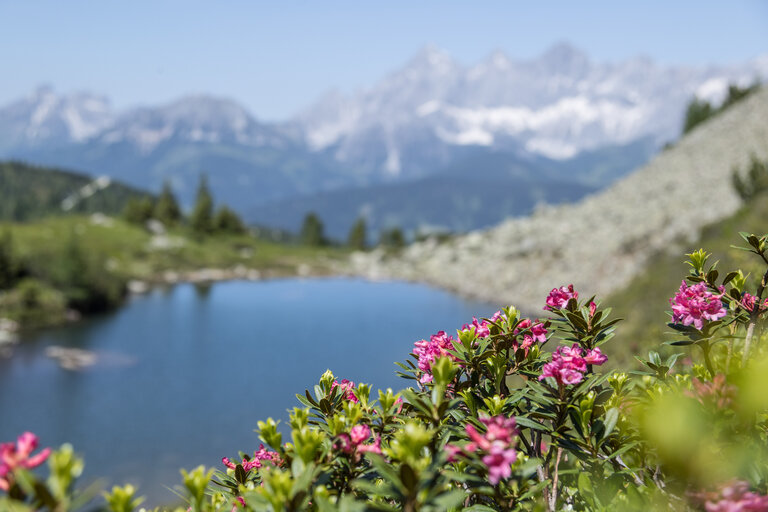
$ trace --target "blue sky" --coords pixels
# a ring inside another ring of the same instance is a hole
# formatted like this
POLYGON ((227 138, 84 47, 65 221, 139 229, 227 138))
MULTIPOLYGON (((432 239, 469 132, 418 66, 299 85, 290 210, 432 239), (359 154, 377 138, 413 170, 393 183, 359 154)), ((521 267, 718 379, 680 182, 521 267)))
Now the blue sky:
POLYGON ((474 63, 499 48, 515 59, 536 56, 555 42, 568 41, 598 60, 615 60, 643 54, 663 63, 696 65, 734 63, 768 52, 768 2, 762 1, 574 1, 363 1, 236 1, 206 2, 191 0, 20 1, 0 0, 0 106, 27 93, 44 82, 63 92, 83 89, 108 95, 117 107, 158 103, 192 93, 207 93, 231 97, 247 106, 259 118, 271 120, 287 118, 329 89, 354 90, 372 83, 403 63, 428 42, 449 51, 460 63, 474 63))

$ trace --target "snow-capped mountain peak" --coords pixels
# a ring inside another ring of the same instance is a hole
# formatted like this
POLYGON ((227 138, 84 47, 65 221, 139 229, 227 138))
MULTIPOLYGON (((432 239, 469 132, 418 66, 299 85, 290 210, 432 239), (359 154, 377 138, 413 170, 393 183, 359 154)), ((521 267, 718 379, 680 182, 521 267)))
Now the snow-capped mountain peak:
POLYGON ((584 52, 566 43, 558 43, 532 59, 513 59, 498 49, 476 64, 464 67, 435 46, 426 46, 402 68, 393 72, 371 87, 350 96, 335 95, 332 102, 318 102, 296 118, 295 123, 309 145, 317 150, 332 149, 339 160, 364 162, 378 168, 382 173, 421 174, 449 161, 455 148, 478 146, 502 150, 519 149, 557 159, 569 158, 580 152, 651 137, 660 145, 679 136, 685 106, 693 95, 716 101, 722 98, 731 82, 746 85, 758 76, 767 76, 768 55, 740 65, 702 68, 659 66, 644 56, 613 63, 594 61, 584 52), (428 163, 412 155, 430 153, 428 163))
POLYGON ((79 92, 66 95, 57 95, 51 86, 42 86, 27 96, 0 109, 0 131, 6 139, 2 145, 13 143, 30 146, 41 144, 55 145, 83 141, 100 132, 113 121, 114 115, 108 100, 104 97, 85 92, 79 92))

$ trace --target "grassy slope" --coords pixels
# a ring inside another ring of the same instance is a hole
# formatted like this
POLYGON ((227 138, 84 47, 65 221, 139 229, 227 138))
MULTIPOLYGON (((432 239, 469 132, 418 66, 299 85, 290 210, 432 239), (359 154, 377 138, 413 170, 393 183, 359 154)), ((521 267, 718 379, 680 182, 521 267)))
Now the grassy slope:
POLYGON ((173 230, 168 234, 169 239, 180 242, 180 247, 165 249, 154 249, 150 246, 152 235, 141 228, 113 218, 110 226, 94 224, 88 217, 75 216, 49 218, 30 223, 18 224, 0 223, 0 231, 7 228, 11 231, 17 253, 35 266, 55 262, 72 236, 76 237, 79 243, 91 257, 102 259, 111 270, 125 277, 151 280, 165 270, 188 271, 205 267, 218 268, 229 268, 239 265, 277 275, 287 275, 295 273, 298 265, 305 264, 310 266, 314 272, 321 273, 327 270, 327 263, 331 260, 340 258, 346 253, 339 249, 281 245, 256 239, 246 235, 219 235, 196 239, 183 229, 173 230))
MULTIPOLYGON (((646 354, 648 350, 658 350, 661 343, 669 339, 666 312, 669 308, 668 299, 673 296, 681 281, 688 272, 685 254, 701 248, 711 253, 710 264, 719 259, 718 269, 722 272, 740 268, 746 273, 752 271, 752 278, 760 269, 760 262, 751 254, 730 248, 731 245, 744 245, 737 232, 744 231, 760 234, 768 233, 768 193, 754 199, 733 216, 706 227, 702 232, 699 241, 692 243, 683 242, 668 253, 655 255, 643 273, 634 279, 626 288, 607 297, 605 304, 614 307, 614 315, 626 319, 617 326, 616 338, 607 346, 614 363, 630 362, 633 354, 646 354)), ((672 352, 672 348, 666 347, 663 352, 672 352)))

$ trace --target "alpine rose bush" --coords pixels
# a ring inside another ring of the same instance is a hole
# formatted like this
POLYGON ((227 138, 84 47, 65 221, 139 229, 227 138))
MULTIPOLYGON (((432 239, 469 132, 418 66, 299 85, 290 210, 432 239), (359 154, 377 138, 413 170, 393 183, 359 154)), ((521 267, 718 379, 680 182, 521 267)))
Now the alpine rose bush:
MULTIPOLYGON (((618 322, 595 296, 582 300, 572 284, 554 288, 543 301, 548 318, 529 319, 510 306, 486 318, 474 318, 452 334, 442 331, 416 343, 409 359, 399 363, 399 373, 410 385, 399 392, 337 378, 327 370, 312 389, 296 396, 300 406, 292 409, 283 428, 272 418, 257 423, 262 445, 250 455, 222 459, 221 471, 199 467, 182 473, 184 505, 173 510, 182 512, 333 511, 399 510, 404 511, 634 511, 659 510, 719 512, 768 510, 768 348, 764 328, 768 282, 768 236, 744 235, 746 249, 767 265, 764 273, 751 280, 739 270, 718 275, 704 250, 689 254, 689 273, 670 301, 672 337, 664 340, 663 353, 652 351, 629 371, 605 370, 618 322)), ((74 486, 83 466, 69 446, 34 453, 38 438, 27 432, 14 443, 0 444, 0 510, 69 511, 89 502, 74 486), (48 460, 50 476, 43 480, 29 470, 48 460)), ((129 484, 104 494, 105 507, 113 512, 134 512, 142 501, 129 484)))

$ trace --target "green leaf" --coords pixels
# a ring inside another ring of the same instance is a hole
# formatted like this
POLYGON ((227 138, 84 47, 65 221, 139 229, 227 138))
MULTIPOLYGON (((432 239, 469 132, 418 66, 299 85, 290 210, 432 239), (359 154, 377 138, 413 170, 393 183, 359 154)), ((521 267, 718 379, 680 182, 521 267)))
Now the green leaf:
POLYGON ((235 478, 237 482, 241 484, 245 484, 246 482, 246 473, 242 465, 241 464, 237 464, 235 470, 235 478))
POLYGON ((544 431, 548 428, 526 417, 522 416, 515 417, 517 425, 529 428, 535 430, 544 431))
POLYGON ((528 491, 521 495, 518 499, 520 502, 537 495, 541 493, 539 492, 550 484, 550 479, 545 479, 532 487, 528 489, 528 491))
POLYGON ((738 271, 733 271, 728 273, 725 277, 723 281, 723 286, 727 284, 736 277, 738 276, 738 271))
POLYGON ((619 409, 615 407, 610 409, 605 413, 604 420, 604 425, 605 429, 603 433, 602 438, 604 439, 608 438, 614 429, 618 421, 619 417, 619 409))

